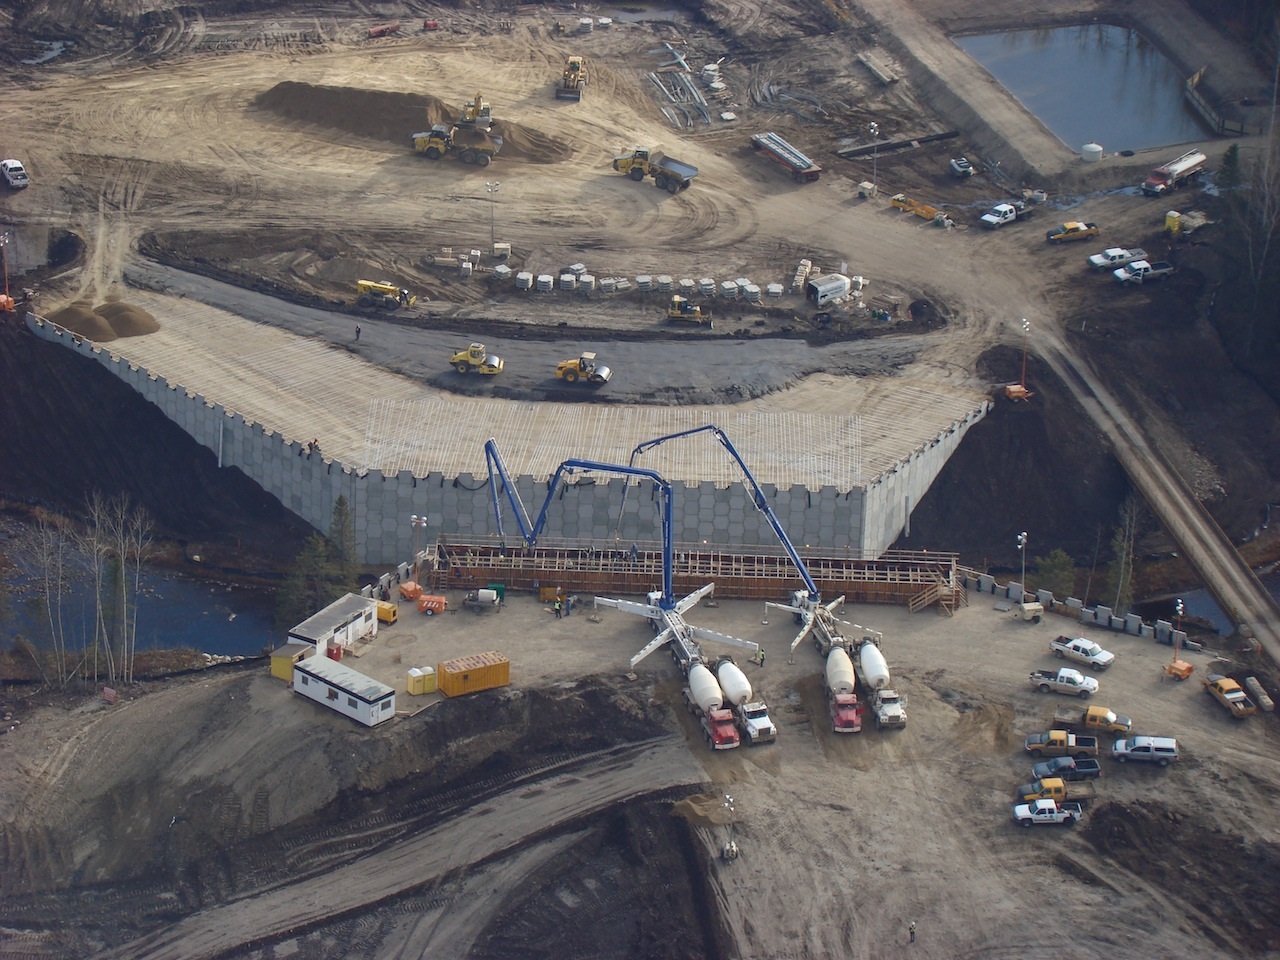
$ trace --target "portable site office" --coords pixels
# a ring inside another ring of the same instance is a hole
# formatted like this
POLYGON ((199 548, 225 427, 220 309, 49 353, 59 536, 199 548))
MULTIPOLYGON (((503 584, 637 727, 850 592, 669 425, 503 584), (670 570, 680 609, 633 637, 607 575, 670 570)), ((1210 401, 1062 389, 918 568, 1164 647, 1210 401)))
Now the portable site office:
POLYGON ((294 692, 326 706, 367 726, 374 726, 392 718, 395 713, 395 692, 393 688, 328 657, 316 656, 299 661, 294 667, 293 682, 294 692))
POLYGON ((378 624, 376 600, 349 593, 289 630, 288 639, 313 644, 318 651, 326 651, 330 646, 351 647, 356 641, 368 636, 376 636, 378 624))

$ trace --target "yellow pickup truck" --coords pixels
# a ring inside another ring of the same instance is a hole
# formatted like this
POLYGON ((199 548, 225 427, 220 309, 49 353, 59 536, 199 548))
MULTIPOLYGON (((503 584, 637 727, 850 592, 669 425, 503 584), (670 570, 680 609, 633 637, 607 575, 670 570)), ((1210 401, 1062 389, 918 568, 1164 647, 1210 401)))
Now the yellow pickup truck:
POLYGON ((1050 799, 1060 802, 1065 801, 1082 802, 1096 798, 1097 792, 1094 783, 1088 780, 1073 782, 1068 782, 1060 778, 1042 778, 1018 788, 1016 798, 1019 802, 1030 802, 1042 799, 1050 799))
POLYGON ((1057 729, 1122 734, 1128 734, 1133 726, 1130 717, 1117 714, 1109 708, 1101 706, 1089 706, 1082 711, 1076 708, 1063 708, 1056 711, 1053 720, 1053 727, 1057 729))
POLYGON ((1047 232, 1046 239, 1049 243, 1060 243, 1091 238, 1099 235, 1100 229, 1096 223, 1088 222, 1071 221, 1064 223, 1052 230, 1047 232))
POLYGON ((1202 681, 1208 693, 1221 703, 1234 719, 1241 720, 1256 713, 1256 705, 1249 699, 1241 685, 1231 678, 1220 675, 1211 674, 1202 681))

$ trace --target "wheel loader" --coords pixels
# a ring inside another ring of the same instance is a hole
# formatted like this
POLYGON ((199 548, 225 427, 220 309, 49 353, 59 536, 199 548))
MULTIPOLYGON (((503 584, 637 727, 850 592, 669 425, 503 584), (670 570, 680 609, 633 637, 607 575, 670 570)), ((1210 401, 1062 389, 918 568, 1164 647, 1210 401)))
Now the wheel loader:
POLYGON ((504 360, 498 356, 489 354, 484 344, 479 342, 473 342, 465 349, 454 354, 450 361, 458 373, 465 374, 473 371, 485 375, 497 375, 503 371, 505 364, 504 360))
POLYGON ((579 358, 562 361, 557 366, 555 373, 556 377, 570 384, 580 382, 591 384, 602 384, 608 382, 612 376, 612 372, 610 368, 598 362, 595 352, 583 352, 579 358))
POLYGON ((566 61, 561 81, 556 90, 556 99, 563 100, 580 101, 582 96, 582 88, 586 86, 588 79, 587 63, 585 58, 580 56, 570 56, 566 61))
POLYGON ((401 306, 410 307, 416 303, 417 297, 410 294, 408 290, 387 282, 360 280, 357 283, 357 302, 360 307, 375 307, 383 309, 397 309, 401 306))

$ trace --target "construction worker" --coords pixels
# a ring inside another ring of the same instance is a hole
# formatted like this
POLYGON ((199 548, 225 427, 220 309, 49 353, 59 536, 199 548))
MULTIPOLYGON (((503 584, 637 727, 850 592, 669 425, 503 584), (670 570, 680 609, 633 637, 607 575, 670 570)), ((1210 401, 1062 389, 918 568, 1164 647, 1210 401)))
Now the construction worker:
POLYGON ((554 602, 553 607, 556 619, 562 619, 562 601, 557 597, 554 602))
POLYGON ((765 652, 762 647, 758 647, 757 651, 756 660, 758 666, 763 667, 765 663, 765 652))
POLYGON ((362 329, 361 325, 357 324, 355 328, 355 340, 359 341, 361 337, 362 329))

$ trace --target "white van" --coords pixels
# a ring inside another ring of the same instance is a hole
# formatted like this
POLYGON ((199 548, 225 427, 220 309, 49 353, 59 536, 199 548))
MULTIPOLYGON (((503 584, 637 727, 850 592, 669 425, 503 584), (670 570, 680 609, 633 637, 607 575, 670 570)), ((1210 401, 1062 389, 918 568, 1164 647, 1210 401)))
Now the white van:
POLYGON ((1117 761, 1123 763, 1129 760, 1149 762, 1154 762, 1164 766, 1179 759, 1178 742, 1173 738, 1144 736, 1136 736, 1117 741, 1112 747, 1112 756, 1117 761))

